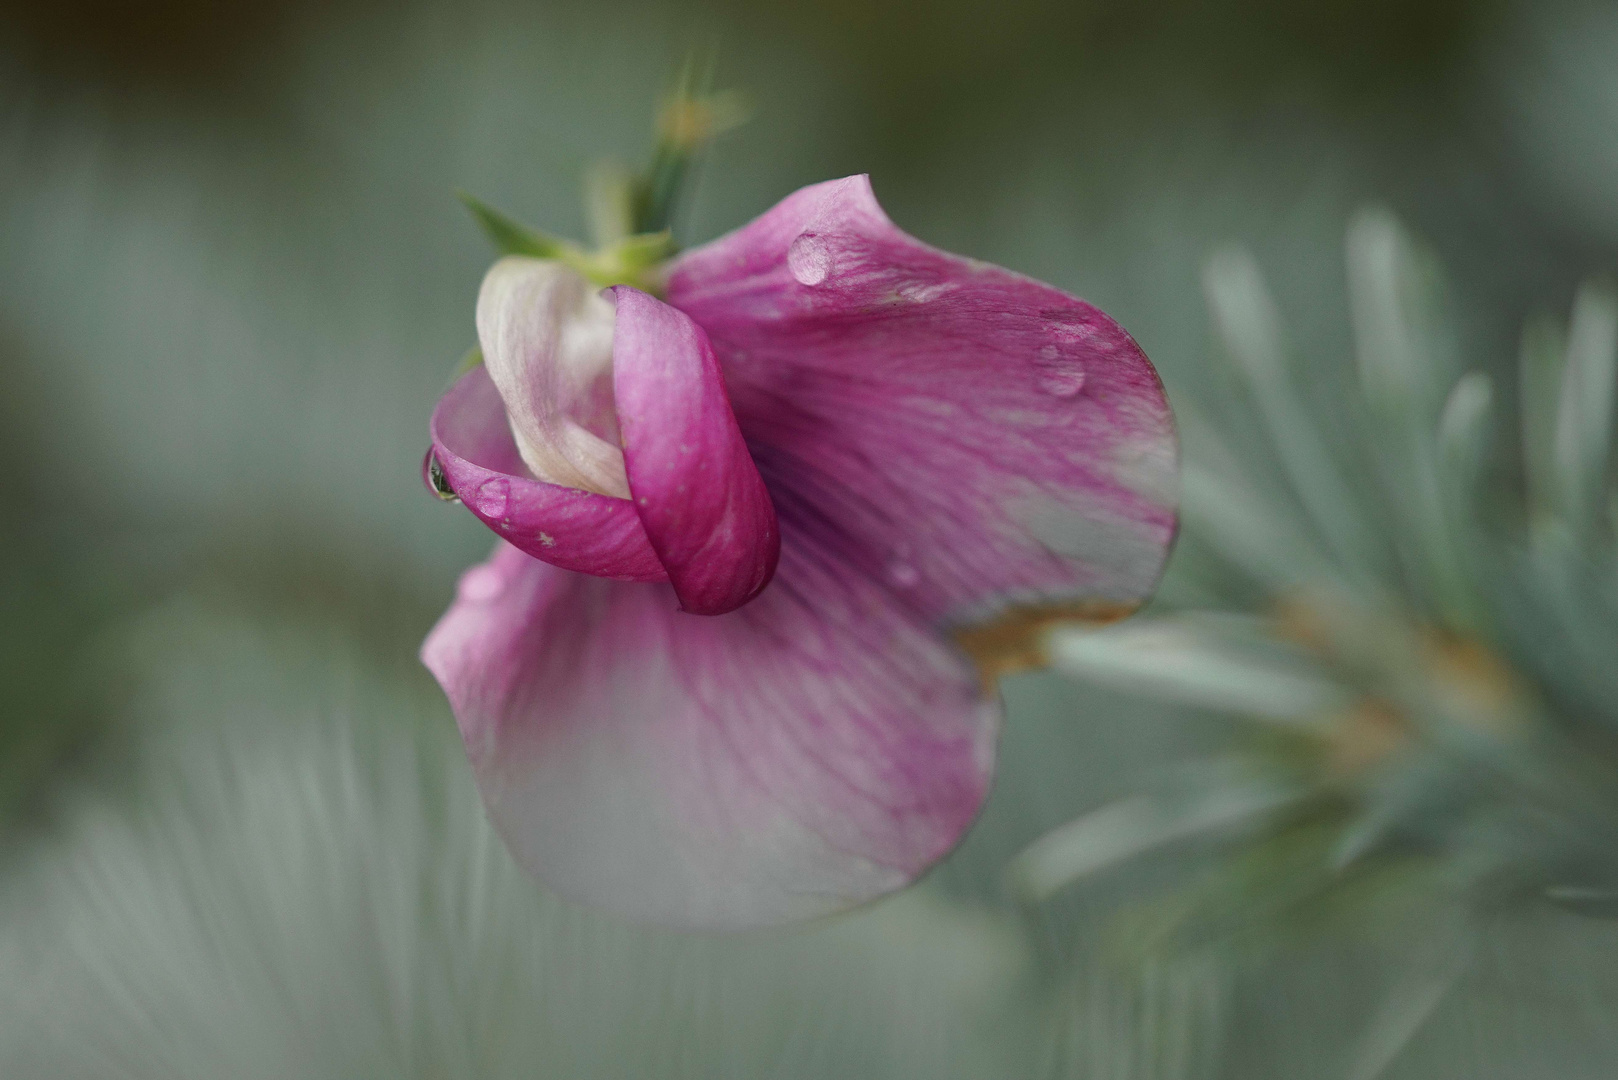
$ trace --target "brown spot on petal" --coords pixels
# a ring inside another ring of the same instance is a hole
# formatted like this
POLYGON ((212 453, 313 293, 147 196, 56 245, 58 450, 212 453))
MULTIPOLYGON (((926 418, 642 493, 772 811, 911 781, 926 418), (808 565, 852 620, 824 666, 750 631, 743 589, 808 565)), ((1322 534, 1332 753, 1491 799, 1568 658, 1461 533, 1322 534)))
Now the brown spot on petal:
POLYGON ((1137 611, 1140 603, 1109 600, 1079 600, 1049 605, 1016 607, 989 621, 958 628, 951 635, 955 644, 976 663, 985 693, 993 693, 1001 677, 1047 666, 1050 661, 1044 644, 1047 632, 1058 626, 1074 623, 1097 626, 1119 621, 1137 611))

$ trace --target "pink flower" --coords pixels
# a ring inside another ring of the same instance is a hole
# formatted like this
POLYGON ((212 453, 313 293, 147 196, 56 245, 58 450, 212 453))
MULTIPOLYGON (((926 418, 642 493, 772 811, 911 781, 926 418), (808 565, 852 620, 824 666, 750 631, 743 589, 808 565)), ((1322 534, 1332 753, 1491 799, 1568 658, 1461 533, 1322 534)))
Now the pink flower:
POLYGON ((668 269, 665 301, 622 285, 600 295, 558 262, 508 257, 488 272, 476 316, 485 361, 447 391, 432 417, 434 469, 501 541, 489 562, 471 569, 421 653, 450 699, 488 811, 518 862, 563 894, 643 919, 700 928, 762 925, 837 910, 908 884, 954 845, 982 806, 991 779, 1000 714, 996 676, 1039 659, 1039 631, 1060 618, 1110 619, 1131 611, 1155 586, 1175 529, 1176 437, 1160 381, 1136 343, 1104 313, 1049 286, 920 244, 886 219, 863 176, 805 187, 744 228, 681 256, 668 269))

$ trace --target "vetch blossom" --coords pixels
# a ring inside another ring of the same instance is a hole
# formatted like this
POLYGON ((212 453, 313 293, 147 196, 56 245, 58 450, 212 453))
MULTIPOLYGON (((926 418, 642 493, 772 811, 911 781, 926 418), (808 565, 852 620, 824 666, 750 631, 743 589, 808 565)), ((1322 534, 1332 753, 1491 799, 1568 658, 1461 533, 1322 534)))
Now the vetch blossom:
POLYGON ((1020 275, 928 247, 893 226, 862 175, 803 188, 745 227, 676 258, 655 277, 598 292, 568 259, 505 257, 488 272, 476 305, 483 361, 454 383, 433 412, 429 473, 501 538, 491 559, 463 575, 456 600, 424 644, 422 657, 448 694, 490 816, 518 861, 561 894, 642 919, 695 927, 747 927, 834 912, 907 884, 955 845, 982 805, 994 770, 999 675, 1042 661, 1041 631, 1060 620, 1108 621, 1133 611, 1155 586, 1175 530, 1176 436, 1160 381, 1137 344, 1094 306, 1020 275))

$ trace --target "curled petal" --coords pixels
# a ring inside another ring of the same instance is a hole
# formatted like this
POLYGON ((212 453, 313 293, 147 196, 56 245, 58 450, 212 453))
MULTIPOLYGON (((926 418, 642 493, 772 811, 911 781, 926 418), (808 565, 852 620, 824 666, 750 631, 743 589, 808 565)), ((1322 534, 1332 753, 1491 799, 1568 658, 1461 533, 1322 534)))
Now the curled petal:
POLYGON ((862 176, 805 187, 748 226, 684 255, 671 267, 666 298, 706 331, 723 366, 731 403, 786 529, 793 521, 937 626, 953 628, 989 671, 1006 670, 1036 657, 1029 644, 1052 616, 1112 617, 1127 612, 1154 589, 1175 531, 1177 442, 1162 385, 1140 348, 1110 317, 1083 301, 1008 271, 935 250, 891 224, 862 176))
POLYGON ((664 581, 667 577, 629 500, 538 481, 529 476, 513 437, 502 398, 485 367, 479 365, 462 376, 437 404, 431 422, 432 448, 448 484, 477 517, 514 546, 550 564, 570 570, 628 581, 664 581))
POLYGON ((735 928, 819 915, 849 906, 909 882, 952 846, 976 813, 987 791, 999 713, 964 660, 874 585, 788 530, 775 585, 746 606, 720 619, 696 619, 675 611, 668 586, 612 583, 557 571, 505 546, 463 578, 458 599, 427 639, 422 656, 450 697, 490 816, 520 863, 563 894, 637 918, 690 927, 735 928))
POLYGON ((611 289, 618 307, 613 349, 614 386, 631 498, 685 612, 718 615, 741 606, 759 593, 774 574, 781 545, 775 511, 741 435, 725 393, 721 373, 706 335, 686 315, 631 287, 611 289))
POLYGON ((517 446, 534 477, 553 484, 624 498, 629 497, 622 454, 617 444, 611 388, 613 312, 610 304, 576 272, 559 261, 511 256, 496 263, 485 276, 477 302, 476 323, 486 369, 504 401, 517 446))

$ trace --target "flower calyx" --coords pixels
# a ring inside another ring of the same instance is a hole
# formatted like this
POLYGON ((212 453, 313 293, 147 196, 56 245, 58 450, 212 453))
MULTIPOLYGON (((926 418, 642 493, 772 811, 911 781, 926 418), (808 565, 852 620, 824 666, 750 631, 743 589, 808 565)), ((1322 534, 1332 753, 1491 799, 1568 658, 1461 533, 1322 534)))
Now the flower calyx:
POLYGON ((465 192, 458 194, 500 256, 523 256, 557 261, 567 266, 593 285, 604 288, 620 285, 629 285, 653 295, 662 295, 662 265, 677 252, 670 230, 630 234, 610 241, 592 250, 570 241, 541 232, 523 224, 465 192))

